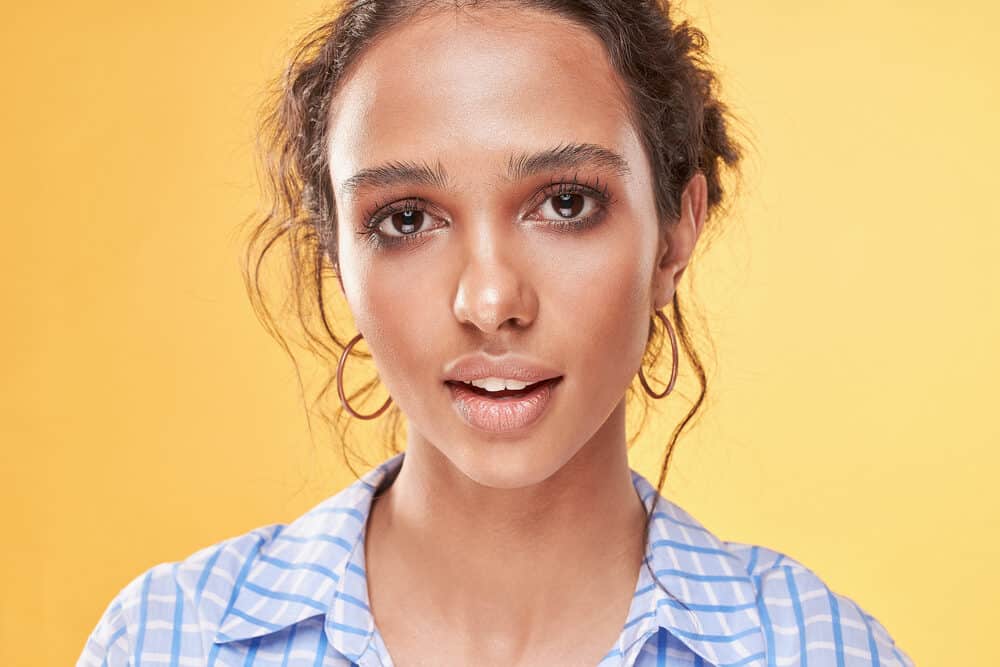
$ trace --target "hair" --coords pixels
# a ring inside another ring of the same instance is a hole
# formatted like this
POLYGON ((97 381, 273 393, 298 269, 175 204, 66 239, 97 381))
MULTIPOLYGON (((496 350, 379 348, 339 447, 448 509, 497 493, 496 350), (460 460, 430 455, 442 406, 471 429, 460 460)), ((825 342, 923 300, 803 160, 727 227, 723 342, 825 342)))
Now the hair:
MULTIPOLYGON (((326 363, 330 373, 307 412, 318 407, 324 420, 338 429, 345 462, 358 477, 347 457, 346 426, 350 416, 326 398, 335 382, 337 361, 347 344, 333 332, 325 297, 326 277, 338 277, 336 208, 328 172, 329 108, 346 71, 375 40, 424 11, 458 10, 483 6, 545 10, 584 27, 599 37, 629 96, 629 113, 651 166, 658 225, 675 225, 680 216, 681 194, 688 180, 699 171, 706 177, 708 210, 699 248, 706 247, 718 233, 716 221, 729 199, 723 176, 732 176, 732 188, 738 187, 743 149, 732 132, 736 120, 717 94, 718 80, 708 63, 706 35, 687 21, 673 22, 668 0, 343 0, 334 12, 300 39, 281 75, 274 81, 263 107, 257 139, 263 173, 262 184, 269 205, 261 216, 255 215, 243 258, 243 277, 257 317, 293 360, 304 402, 305 392, 299 367, 260 284, 265 258, 282 242, 288 253, 284 273, 291 283, 283 306, 294 311, 304 337, 298 343, 326 363)), ((656 489, 661 493, 676 440, 703 406, 708 378, 677 290, 671 304, 672 318, 683 355, 689 360, 698 384, 697 395, 669 439, 656 489)), ((662 351, 664 338, 652 317, 642 365, 654 369, 662 351)), ((402 416, 394 404, 384 425, 390 433, 390 450, 400 453, 396 440, 402 416)), ((626 395, 643 397, 640 431, 647 417, 646 393, 631 383, 626 395)), ((372 394, 377 377, 349 395, 351 399, 372 394)), ((646 525, 647 539, 655 504, 646 525)))

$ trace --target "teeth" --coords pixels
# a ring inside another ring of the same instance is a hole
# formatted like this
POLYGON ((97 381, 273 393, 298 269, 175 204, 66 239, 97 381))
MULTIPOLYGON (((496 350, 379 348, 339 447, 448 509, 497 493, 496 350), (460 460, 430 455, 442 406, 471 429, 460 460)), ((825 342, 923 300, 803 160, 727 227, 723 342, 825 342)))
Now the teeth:
POLYGON ((488 377, 471 381, 465 381, 465 384, 469 384, 492 392, 497 392, 507 390, 520 390, 537 383, 527 383, 511 379, 498 378, 494 377, 488 377))

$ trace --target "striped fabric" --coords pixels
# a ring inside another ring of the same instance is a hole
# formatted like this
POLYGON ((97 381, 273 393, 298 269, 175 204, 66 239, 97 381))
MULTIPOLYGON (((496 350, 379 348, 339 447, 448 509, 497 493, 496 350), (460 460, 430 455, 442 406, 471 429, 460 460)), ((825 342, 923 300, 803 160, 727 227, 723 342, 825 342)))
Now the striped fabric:
MULTIPOLYGON (((401 466, 405 453, 392 457, 293 522, 262 527, 198 551, 182 561, 157 565, 130 581, 110 603, 85 645, 77 667, 179 665, 299 667, 338 666, 391 667, 393 663, 368 607, 364 554, 364 531, 374 492, 401 466)), ((830 590, 811 570, 785 555, 762 546, 721 541, 677 505, 660 496, 652 521, 646 555, 660 587, 643 566, 625 626, 598 667, 708 666, 913 666, 912 660, 896 645, 883 626, 851 600, 830 590)), ((654 486, 632 469, 633 484, 649 512, 658 495, 654 486)))

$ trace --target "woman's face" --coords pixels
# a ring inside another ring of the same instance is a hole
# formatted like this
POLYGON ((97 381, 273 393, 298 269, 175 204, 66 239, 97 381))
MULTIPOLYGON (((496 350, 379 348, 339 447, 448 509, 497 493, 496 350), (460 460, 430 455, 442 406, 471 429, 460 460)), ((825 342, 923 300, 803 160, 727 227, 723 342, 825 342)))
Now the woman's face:
POLYGON ((331 105, 329 161, 336 201, 342 285, 356 324, 373 355, 380 379, 408 419, 409 447, 431 445, 471 479, 490 487, 515 488, 537 483, 556 472, 587 445, 621 444, 624 434, 601 429, 617 409, 624 412, 624 393, 641 364, 651 310, 670 303, 677 271, 690 254, 690 244, 668 253, 657 222, 649 165, 627 115, 624 89, 597 37, 563 18, 531 10, 477 10, 469 12, 443 11, 412 20, 373 43, 352 67, 331 105), (546 376, 562 376, 556 384, 521 399, 481 397, 446 382, 457 357, 478 352, 500 360, 513 353, 537 362, 546 376))

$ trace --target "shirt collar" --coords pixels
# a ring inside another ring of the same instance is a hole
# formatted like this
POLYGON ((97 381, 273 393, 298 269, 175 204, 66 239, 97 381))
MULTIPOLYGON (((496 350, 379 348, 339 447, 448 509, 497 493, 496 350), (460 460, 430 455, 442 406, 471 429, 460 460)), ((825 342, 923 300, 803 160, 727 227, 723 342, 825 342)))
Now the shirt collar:
MULTIPOLYGON (((223 615, 213 643, 225 643, 266 635, 312 617, 325 615, 326 636, 332 647, 360 665, 375 664, 373 647, 374 619, 369 608, 365 575, 363 537, 374 494, 384 480, 399 471, 405 452, 387 459, 339 493, 323 501, 263 543, 235 582, 231 605, 223 615)), ((653 511, 644 563, 628 617, 630 621, 614 650, 629 665, 651 634, 663 627, 711 664, 748 664, 762 657, 765 644, 756 602, 756 588, 742 560, 688 513, 661 495, 642 475, 631 469, 633 483, 648 512, 653 511)))

